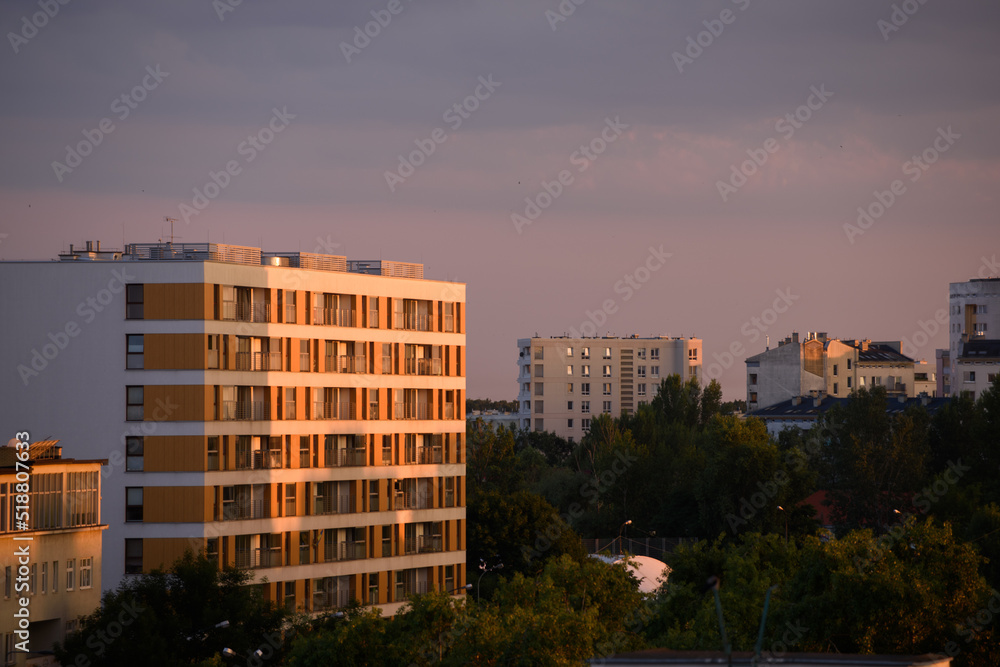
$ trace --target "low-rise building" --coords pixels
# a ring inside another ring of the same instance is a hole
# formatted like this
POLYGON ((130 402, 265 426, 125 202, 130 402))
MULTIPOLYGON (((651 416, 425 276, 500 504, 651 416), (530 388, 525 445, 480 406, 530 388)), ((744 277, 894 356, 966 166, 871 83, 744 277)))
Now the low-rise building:
POLYGON ((57 665, 50 654, 56 642, 63 642, 68 633, 76 630, 79 617, 92 613, 100 604, 101 584, 102 532, 107 526, 101 523, 101 466, 107 461, 63 459, 56 440, 31 443, 26 461, 16 458, 20 450, 13 443, 0 448, 0 572, 4 594, 0 602, 0 632, 3 636, 4 665, 57 665), (27 485, 27 504, 23 502, 23 485, 27 485), (26 629, 20 622, 27 612, 26 629))
POLYGON ((957 395, 967 395, 974 399, 978 399, 984 391, 990 388, 1000 373, 1000 339, 991 339, 978 338, 962 343, 960 347, 961 351, 954 364, 954 375, 952 379, 952 387, 957 395))

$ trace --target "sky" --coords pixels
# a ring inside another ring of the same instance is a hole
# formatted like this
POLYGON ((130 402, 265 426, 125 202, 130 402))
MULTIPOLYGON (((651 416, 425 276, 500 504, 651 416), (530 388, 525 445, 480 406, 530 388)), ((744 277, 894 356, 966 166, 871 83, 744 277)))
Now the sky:
POLYGON ((720 379, 726 399, 745 398, 745 358, 793 332, 822 331, 836 337, 910 341, 911 356, 934 363, 934 348, 947 347, 947 327, 934 321, 947 307, 948 283, 999 274, 1000 108, 1000 5, 962 0, 721 1, 541 0, 481 1, 379 0, 362 2, 197 0, 151 3, 38 0, 0 3, 0 138, 0 259, 46 259, 88 239, 107 246, 169 238, 172 216, 176 242, 216 242, 424 263, 427 278, 467 282, 468 397, 516 398, 518 337, 581 334, 696 336, 704 340, 705 376, 720 379))

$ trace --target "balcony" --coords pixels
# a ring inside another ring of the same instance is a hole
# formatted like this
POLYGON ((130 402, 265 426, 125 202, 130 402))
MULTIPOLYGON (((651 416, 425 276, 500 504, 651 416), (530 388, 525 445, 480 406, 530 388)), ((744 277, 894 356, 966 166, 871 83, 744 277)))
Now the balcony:
POLYGON ((444 332, 454 332, 454 316, 449 314, 445 314, 444 319, 444 332))
POLYGON ((377 420, 380 418, 379 413, 379 402, 369 402, 368 420, 377 420))
POLYGON ((442 368, 441 359, 437 358, 416 359, 417 364, 416 369, 417 375, 426 376, 438 376, 442 375, 442 368))
POLYGON ((455 405, 452 403, 445 403, 444 406, 444 420, 450 420, 455 419, 455 405))
POLYGON ((382 365, 381 363, 382 374, 392 374, 392 357, 384 355, 382 357, 382 365))
POLYGON ((321 611, 326 611, 338 608, 347 607, 354 596, 352 590, 332 590, 330 591, 314 591, 312 595, 312 611, 316 612, 321 611))
POLYGON ((422 331, 431 331, 433 326, 433 319, 431 315, 426 314, 396 313, 394 319, 394 328, 398 329, 422 331))
POLYGON ((396 402, 394 405, 394 419, 416 419, 425 420, 430 418, 430 403, 414 403, 396 402))
POLYGON ((296 323, 296 306, 293 302, 285 305, 285 314, 284 319, 285 323, 296 323))
POLYGON ((243 450, 237 449, 235 460, 235 468, 238 470, 261 469, 280 469, 282 466, 282 454, 280 449, 260 450, 243 450))
POLYGON ((313 408, 313 413, 312 418, 316 420, 346 420, 355 419, 355 403, 348 401, 342 401, 338 403, 324 402, 315 402, 313 408))
POLYGON ((263 499, 257 499, 246 501, 236 501, 224 503, 222 517, 223 521, 267 518, 269 513, 267 505, 263 499))
POLYGON ((367 373, 367 364, 365 355, 342 355, 339 357, 338 372, 343 373, 367 373))
POLYGON ((276 567, 282 567, 280 549, 259 549, 236 551, 236 567, 243 569, 252 569, 276 567))
POLYGON ((395 501, 393 511, 403 510, 430 509, 431 505, 429 494, 412 492, 398 493, 395 496, 395 501))
POLYGON ((417 538, 417 549, 419 553, 435 553, 443 551, 443 543, 441 535, 422 535, 417 538))
POLYGON ((392 447, 383 447, 381 457, 381 465, 392 465, 392 447))
POLYGON ((237 352, 235 356, 235 370, 244 371, 282 371, 282 361, 280 352, 237 352))
POLYGON ((417 462, 421 464, 441 464, 443 460, 442 446, 434 446, 432 447, 424 447, 418 450, 417 462))
POLYGON ((326 467, 358 467, 365 466, 367 462, 366 457, 366 449, 362 448, 351 448, 353 449, 327 450, 325 454, 326 467))
POLYGON ((354 497, 345 494, 340 496, 332 495, 314 497, 314 515, 329 515, 353 513, 357 512, 354 497))
POLYGON ((379 328, 379 309, 369 309, 368 314, 368 328, 379 328))
POLYGON ((352 309, 314 308, 313 313, 313 324, 331 325, 345 327, 356 327, 356 311, 352 309))
POLYGON ((340 541, 337 560, 357 560, 366 558, 366 542, 358 542, 340 541))
POLYGON ((414 595, 425 594, 429 592, 429 583, 425 581, 423 582, 417 582, 402 584, 396 583, 396 596, 395 601, 400 602, 409 600, 414 595))
POLYGON ((266 401, 222 401, 222 420, 229 421, 262 421, 271 420, 270 403, 266 401))

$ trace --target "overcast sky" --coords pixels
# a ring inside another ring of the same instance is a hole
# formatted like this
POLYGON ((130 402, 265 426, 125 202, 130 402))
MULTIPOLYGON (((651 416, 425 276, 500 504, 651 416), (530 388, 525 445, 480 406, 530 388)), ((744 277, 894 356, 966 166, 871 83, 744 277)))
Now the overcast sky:
MULTIPOLYGON (((517 394, 516 338, 569 332, 697 336, 704 340, 707 374, 720 377, 727 398, 745 397, 745 358, 795 330, 858 338, 911 340, 947 303, 948 283, 999 272, 998 195, 1000 188, 1000 4, 944 0, 646 2, 583 0, 482 1, 384 0, 364 2, 193 0, 153 3, 38 0, 0 4, 0 50, 0 259, 46 258, 90 238, 111 245, 155 241, 170 233, 162 218, 175 216, 178 242, 221 242, 426 263, 426 276, 468 283, 468 396, 513 399, 517 394)), ((935 347, 947 347, 945 326, 914 354, 933 363, 935 347)))

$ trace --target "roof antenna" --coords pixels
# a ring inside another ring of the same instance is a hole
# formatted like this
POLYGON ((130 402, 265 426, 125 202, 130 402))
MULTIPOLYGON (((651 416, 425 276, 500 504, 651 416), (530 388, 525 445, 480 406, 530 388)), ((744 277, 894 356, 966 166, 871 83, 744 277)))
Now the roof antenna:
POLYGON ((174 218, 165 216, 164 221, 170 223, 170 242, 172 246, 174 239, 174 223, 178 221, 174 218))

